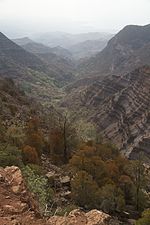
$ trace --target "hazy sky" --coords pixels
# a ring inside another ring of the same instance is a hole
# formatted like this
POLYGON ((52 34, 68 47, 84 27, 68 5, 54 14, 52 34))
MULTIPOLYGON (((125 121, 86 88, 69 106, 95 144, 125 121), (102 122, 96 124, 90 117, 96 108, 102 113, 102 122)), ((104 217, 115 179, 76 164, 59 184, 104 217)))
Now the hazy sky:
POLYGON ((79 32, 100 31, 108 31, 112 32, 117 31, 127 24, 137 24, 142 25, 150 23, 150 0, 0 0, 0 30, 11 37, 27 35, 31 33, 36 33, 54 31, 62 31, 75 33, 79 32))

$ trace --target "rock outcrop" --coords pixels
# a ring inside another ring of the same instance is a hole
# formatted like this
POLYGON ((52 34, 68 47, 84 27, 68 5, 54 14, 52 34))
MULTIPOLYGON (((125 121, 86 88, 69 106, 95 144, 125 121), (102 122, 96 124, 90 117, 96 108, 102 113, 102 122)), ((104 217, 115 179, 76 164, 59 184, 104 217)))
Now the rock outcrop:
POLYGON ((77 209, 72 211, 71 211, 67 217, 59 217, 55 216, 51 217, 48 221, 48 224, 53 225, 118 225, 121 223, 116 219, 112 219, 109 215, 97 210, 92 210, 87 213, 85 213, 77 209))
POLYGON ((47 223, 43 220, 39 219, 36 217, 39 216, 38 209, 38 204, 34 199, 32 195, 27 191, 22 175, 22 174, 19 168, 14 166, 10 166, 12 167, 0 168, 0 225, 17 225, 15 224, 21 225, 25 224, 24 225, 28 224, 31 225, 45 224, 47 223))
POLYGON ((0 225, 118 225, 120 224, 118 220, 100 211, 96 210, 92 210, 86 213, 78 209, 71 211, 68 216, 53 216, 49 218, 43 219, 45 218, 40 218, 38 211, 38 203, 34 200, 32 195, 27 190, 23 179, 22 174, 19 168, 14 166, 10 166, 12 167, 0 168, 0 225))

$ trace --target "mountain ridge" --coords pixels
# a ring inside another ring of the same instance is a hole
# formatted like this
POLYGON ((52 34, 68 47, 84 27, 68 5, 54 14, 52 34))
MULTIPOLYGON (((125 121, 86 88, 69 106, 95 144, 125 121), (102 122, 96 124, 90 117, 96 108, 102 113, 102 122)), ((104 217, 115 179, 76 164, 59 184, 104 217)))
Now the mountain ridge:
MULTIPOLYGON (((143 65, 146 64, 150 65, 150 61, 148 58, 146 62, 144 61, 142 54, 141 56, 140 49, 143 53, 142 49, 147 45, 150 46, 150 25, 140 26, 133 25, 129 25, 125 27, 109 41, 106 47, 99 53, 95 56, 80 64, 79 69, 81 74, 80 77, 83 76, 92 76, 96 75, 103 76, 110 74, 120 74, 129 72, 135 69, 135 68, 143 65)), ((145 48, 146 52, 145 54, 149 54, 149 49, 145 48)))

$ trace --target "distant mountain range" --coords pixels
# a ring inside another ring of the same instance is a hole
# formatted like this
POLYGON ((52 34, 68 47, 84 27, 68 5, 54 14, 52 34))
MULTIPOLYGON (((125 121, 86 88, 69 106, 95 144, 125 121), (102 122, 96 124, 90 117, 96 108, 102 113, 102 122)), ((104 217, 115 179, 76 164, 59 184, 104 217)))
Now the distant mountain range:
POLYGON ((83 42, 77 43, 79 44, 72 45, 69 49, 69 50, 72 54, 75 59, 80 59, 89 58, 94 55, 98 53, 99 52, 100 52, 106 47, 108 40, 106 37, 105 39, 91 40, 87 40, 83 42))
POLYGON ((35 38, 35 42, 30 39, 26 37, 18 39, 14 39, 13 41, 17 44, 21 46, 26 50, 37 53, 37 51, 43 51, 39 53, 48 53, 49 51, 54 53, 62 57, 75 59, 76 60, 84 58, 88 58, 103 50, 107 43, 113 35, 112 34, 102 33, 88 33, 75 35, 71 34, 63 33, 56 32, 58 33, 51 33, 43 35, 40 37, 35 38))
POLYGON ((89 75, 96 75, 103 76, 107 74, 122 74, 131 71, 136 68, 145 64, 150 64, 150 25, 143 26, 129 25, 124 28, 116 35, 110 40, 104 50, 99 53, 86 61, 82 62, 80 65, 80 70, 81 74, 86 76, 89 75))
POLYGON ((99 40, 101 39, 106 40, 110 39, 113 35, 108 33, 98 32, 93 32, 78 34, 73 34, 58 32, 50 32, 52 33, 47 33, 39 35, 36 35, 31 38, 36 41, 44 44, 50 46, 48 47, 53 47, 60 46, 68 49, 73 45, 80 44, 78 43, 84 42, 88 40, 99 40))

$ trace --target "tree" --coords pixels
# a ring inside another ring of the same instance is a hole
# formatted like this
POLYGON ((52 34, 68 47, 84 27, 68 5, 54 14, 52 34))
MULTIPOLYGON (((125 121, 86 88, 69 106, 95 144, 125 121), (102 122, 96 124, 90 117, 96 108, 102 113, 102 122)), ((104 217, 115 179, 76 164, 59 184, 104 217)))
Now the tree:
POLYGON ((18 149, 18 148, 8 144, 9 143, 1 144, 0 142, 0 165, 1 167, 12 166, 20 166, 22 165, 22 161, 21 150, 18 149))
POLYGON ((23 129, 20 125, 20 127, 15 125, 11 125, 7 130, 6 135, 8 142, 16 146, 21 147, 24 142, 25 136, 23 129))
POLYGON ((39 164, 39 158, 35 148, 27 145, 27 146, 24 147, 22 151, 22 155, 23 161, 25 164, 29 164, 29 163, 33 164, 31 163, 35 164, 39 164))
POLYGON ((132 174, 133 180, 135 187, 135 202, 136 210, 139 211, 143 210, 144 206, 144 204, 146 204, 145 194, 144 194, 143 190, 145 186, 146 177, 145 176, 145 170, 142 159, 142 154, 139 154, 139 159, 132 162, 132 174))
POLYGON ((76 136, 76 131, 72 124, 73 124, 71 119, 68 113, 66 112, 62 114, 61 113, 56 111, 55 113, 58 115, 55 115, 55 123, 51 129, 50 130, 50 138, 49 141, 51 146, 52 141, 54 144, 54 141, 52 140, 54 136, 52 135, 51 134, 52 132, 53 134, 53 130, 57 131, 57 135, 60 138, 59 143, 61 143, 61 148, 59 152, 63 155, 63 163, 67 163, 70 157, 75 145, 76 145, 77 141, 76 136))
POLYGON ((50 131, 49 138, 49 144, 50 154, 52 158, 54 163, 57 164, 61 164, 63 161, 63 135, 60 129, 56 128, 58 129, 53 129, 50 131))
POLYGON ((6 130, 3 124, 2 123, 1 119, 0 121, 0 139, 2 142, 6 141, 6 130))
POLYGON ((80 206, 85 208, 90 209, 94 207, 96 207, 97 201, 98 200, 97 196, 98 190, 98 186, 94 180, 93 180, 92 176, 87 173, 88 172, 83 171, 79 171, 73 178, 71 182, 71 187, 73 200, 80 206))
POLYGON ((96 144, 96 149, 97 153, 104 161, 112 159, 112 160, 119 156, 120 155, 119 152, 119 150, 114 146, 112 144, 100 143, 101 144, 96 144))
POLYGON ((145 210, 142 214, 142 218, 141 218, 136 221, 136 225, 149 225, 150 223, 150 209, 145 210))
POLYGON ((114 160, 110 160, 106 162, 107 169, 109 176, 113 181, 117 182, 119 177, 119 169, 115 161, 114 160))
POLYGON ((133 201, 134 185, 130 177, 126 175, 121 175, 118 182, 119 186, 124 193, 126 204, 132 204, 133 202, 133 201))
POLYGON ((46 206, 49 204, 51 204, 54 196, 54 193, 52 189, 50 187, 49 189, 48 181, 44 176, 36 174, 29 166, 25 166, 23 169, 23 173, 25 177, 26 181, 28 185, 29 190, 33 193, 37 200, 38 200, 40 213, 43 214, 45 213, 46 206))
POLYGON ((111 213, 117 211, 121 211, 123 210, 125 206, 125 202, 124 195, 120 188, 119 188, 114 184, 106 184, 106 185, 101 188, 103 189, 100 189, 100 198, 101 204, 100 208, 104 211, 108 213, 111 213))
POLYGON ((95 147, 87 145, 83 145, 80 150, 79 150, 75 153, 70 161, 70 166, 75 168, 75 170, 83 170, 85 171, 92 176, 94 180, 98 183, 99 186, 102 186, 104 183, 107 176, 108 176, 106 166, 103 160, 98 156, 96 154, 95 149, 96 151, 95 147))
POLYGON ((42 153, 43 143, 44 145, 44 140, 43 135, 40 129, 40 125, 39 118, 35 117, 31 118, 30 118, 29 122, 28 122, 26 130, 26 142, 25 140, 26 145, 28 145, 36 149, 37 152, 39 157, 40 157, 42 153))

